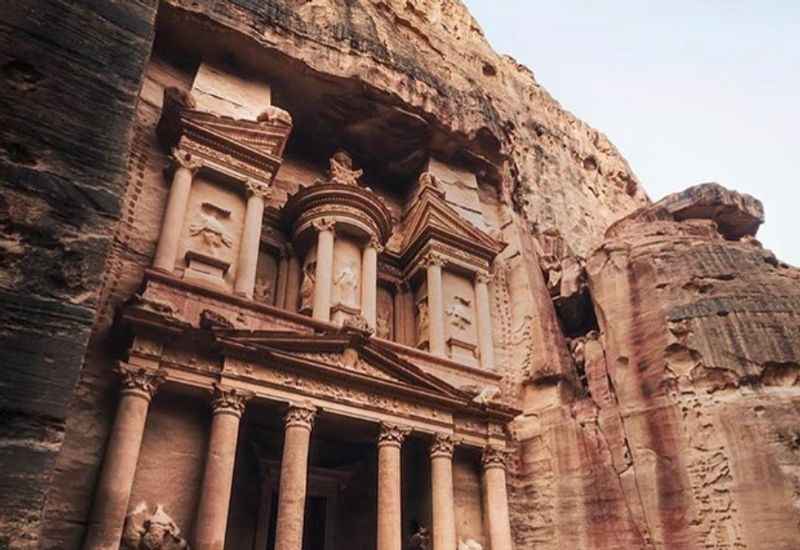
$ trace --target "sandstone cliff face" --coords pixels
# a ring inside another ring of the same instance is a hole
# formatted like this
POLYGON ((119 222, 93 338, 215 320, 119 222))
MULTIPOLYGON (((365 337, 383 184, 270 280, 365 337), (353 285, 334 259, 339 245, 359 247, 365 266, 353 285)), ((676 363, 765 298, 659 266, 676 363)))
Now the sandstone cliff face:
POLYGON ((797 418, 800 401, 800 272, 780 263, 751 237, 763 214, 758 202, 715 185, 703 185, 670 197, 615 224, 587 262, 588 280, 601 332, 587 338, 583 354, 587 396, 559 407, 536 409, 518 425, 522 442, 520 474, 514 489, 517 513, 517 541, 520 548, 554 548, 565 545, 583 548, 795 548, 800 532, 797 519, 800 489, 797 418), (725 240, 723 235, 743 237, 737 241, 725 240))
POLYGON ((0 434, 0 548, 38 548, 42 511, 63 437, 66 408, 81 367, 95 314, 98 291, 123 189, 135 105, 144 67, 150 52, 157 5, 153 2, 98 3, 46 1, 23 5, 3 4, 0 33, 0 201, 0 434))

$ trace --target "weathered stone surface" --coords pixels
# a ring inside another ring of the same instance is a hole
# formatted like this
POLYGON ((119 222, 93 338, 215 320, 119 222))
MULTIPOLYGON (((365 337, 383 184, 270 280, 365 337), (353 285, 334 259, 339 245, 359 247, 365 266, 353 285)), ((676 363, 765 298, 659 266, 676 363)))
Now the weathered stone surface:
POLYGON ((134 109, 144 67, 151 48, 156 2, 99 3, 46 1, 31 5, 4 4, 0 38, 0 107, 3 123, 0 128, 0 305, 0 413, 4 417, 0 475, 0 548, 37 548, 42 512, 56 454, 61 445, 66 407, 81 367, 94 318, 104 266, 123 191, 134 109))

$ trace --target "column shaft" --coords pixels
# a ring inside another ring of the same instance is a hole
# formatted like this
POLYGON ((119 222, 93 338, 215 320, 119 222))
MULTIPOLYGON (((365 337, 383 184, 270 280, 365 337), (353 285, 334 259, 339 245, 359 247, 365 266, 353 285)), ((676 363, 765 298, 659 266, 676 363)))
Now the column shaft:
MULTIPOLYGON (((160 234, 153 263, 154 268, 163 271, 172 272, 175 266, 178 248, 191 189, 193 177, 193 168, 185 163, 177 165, 167 199, 167 203, 160 234)), ((178 162, 183 162, 177 154, 178 162)))
POLYGON ((431 448, 432 529, 433 550, 454 550, 457 544, 453 475, 453 442, 451 437, 446 435, 438 435, 431 448))
POLYGON ((395 426, 382 425, 378 446, 378 514, 377 537, 377 550, 402 550, 402 508, 401 485, 401 444, 409 430, 395 426))
POLYGON ((407 343, 404 324, 404 299, 402 285, 399 284, 395 286, 395 291, 393 297, 393 327, 394 325, 393 337, 394 341, 403 344, 407 343))
POLYGON ((431 353, 442 357, 446 356, 445 333, 444 308, 442 273, 442 262, 434 260, 428 262, 427 269, 427 283, 429 326, 429 344, 431 353))
POLYGON ((362 273, 361 288, 362 292, 361 301, 361 314, 366 319, 368 326, 374 329, 376 325, 377 293, 377 257, 378 251, 375 243, 369 242, 363 250, 362 259, 362 273))
POLYGON ((220 550, 224 548, 233 477, 240 420, 248 396, 239 391, 215 386, 215 398, 212 404, 214 410, 201 492, 195 524, 194 550, 220 550))
POLYGON ((286 290, 285 308, 292 312, 297 312, 300 293, 301 279, 301 273, 302 269, 299 258, 292 253, 288 258, 288 268, 286 290))
POLYGON ((289 259, 288 254, 284 251, 282 251, 278 265, 277 280, 276 288, 274 296, 274 306, 281 308, 286 309, 287 289, 288 281, 289 259))
POLYGON ((107 447, 100 476, 97 485, 84 550, 118 550, 120 543, 145 427, 150 400, 156 389, 163 380, 161 373, 150 373, 142 369, 138 370, 122 366, 118 371, 123 380, 123 388, 107 447))
POLYGON ((247 201, 243 231, 240 246, 234 290, 237 295, 252 298, 255 285, 264 208, 264 199, 261 191, 251 192, 247 201))
POLYGON ((331 224, 319 224, 318 242, 317 251, 314 294, 312 317, 317 320, 330 321, 330 313, 333 271, 334 243, 334 232, 331 224))
POLYGON ((484 453, 484 465, 483 484, 484 508, 487 518, 490 546, 491 550, 513 550, 508 505, 505 468, 502 458, 498 458, 499 453, 493 449, 487 449, 484 453))
POLYGON ((490 306, 490 301, 487 281, 484 274, 480 274, 476 277, 475 284, 475 289, 477 312, 477 324, 479 340, 480 359, 481 365, 484 369, 490 370, 494 370, 494 358, 493 331, 490 306))
POLYGON ((275 550, 301 550, 303 543, 303 532, 307 485, 308 463, 308 455, 312 425, 315 412, 314 408, 309 406, 291 407, 287 414, 279 486, 279 494, 275 542, 275 550))

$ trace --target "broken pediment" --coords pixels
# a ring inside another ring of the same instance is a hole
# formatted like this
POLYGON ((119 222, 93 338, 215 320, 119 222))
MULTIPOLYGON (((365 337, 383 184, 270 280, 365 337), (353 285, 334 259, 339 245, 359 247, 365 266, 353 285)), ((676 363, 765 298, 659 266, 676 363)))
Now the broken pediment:
POLYGON ((412 255, 423 247, 429 240, 434 239, 450 244, 490 261, 505 248, 506 244, 496 239, 468 221, 446 202, 443 191, 435 176, 429 173, 423 173, 420 177, 419 190, 403 221, 403 254, 412 255))

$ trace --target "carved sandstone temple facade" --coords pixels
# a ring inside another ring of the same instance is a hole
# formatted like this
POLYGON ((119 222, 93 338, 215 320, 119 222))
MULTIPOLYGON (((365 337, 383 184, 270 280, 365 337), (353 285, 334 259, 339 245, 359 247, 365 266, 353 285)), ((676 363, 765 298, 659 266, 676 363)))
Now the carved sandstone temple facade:
POLYGON ((753 238, 764 215, 759 201, 708 183, 652 203, 621 156, 605 137, 562 109, 520 64, 491 50, 477 23, 458 0, 179 0, 103 2, 48 1, 14 11, 0 32, 0 105, 13 105, 0 138, 0 290, 0 548, 12 550, 712 550, 796 550, 800 501, 800 271, 780 262, 753 238))

